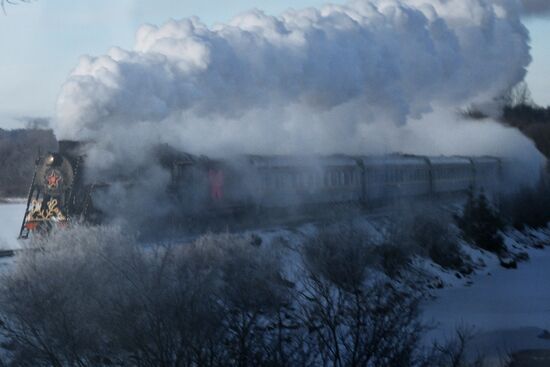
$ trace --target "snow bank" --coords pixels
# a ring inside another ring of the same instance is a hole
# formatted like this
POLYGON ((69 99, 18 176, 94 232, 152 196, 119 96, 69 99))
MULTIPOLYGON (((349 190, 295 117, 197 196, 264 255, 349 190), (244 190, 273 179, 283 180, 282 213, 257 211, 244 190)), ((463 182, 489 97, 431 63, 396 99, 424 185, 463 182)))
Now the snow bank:
POLYGON ((536 248, 543 244, 550 245, 550 230, 529 231, 525 234, 518 232, 507 233, 506 242, 511 251, 525 251, 529 253, 530 259, 528 263, 520 263, 518 270, 507 270, 499 266, 498 258, 473 250, 471 255, 475 261, 477 255, 486 265, 485 270, 479 272, 469 280, 434 292, 435 298, 424 304, 424 315, 426 321, 435 323, 435 328, 428 337, 437 340, 451 336, 457 327, 472 328, 477 334, 473 341, 476 351, 494 356, 513 350, 532 348, 550 348, 550 341, 537 338, 543 329, 550 329, 550 288, 547 283, 550 278, 550 249, 536 248))
POLYGON ((21 247, 17 240, 18 234, 25 211, 25 204, 19 200, 10 200, 0 204, 0 250, 9 249, 16 249, 21 247))

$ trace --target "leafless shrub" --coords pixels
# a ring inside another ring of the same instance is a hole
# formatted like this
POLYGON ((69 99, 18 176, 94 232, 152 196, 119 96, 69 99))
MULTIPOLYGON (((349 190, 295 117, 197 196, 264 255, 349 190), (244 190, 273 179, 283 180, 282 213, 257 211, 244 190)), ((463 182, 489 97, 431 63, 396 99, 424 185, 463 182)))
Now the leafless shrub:
POLYGON ((374 258, 373 247, 366 235, 352 225, 346 224, 332 226, 324 229, 315 237, 304 245, 304 263, 309 267, 310 273, 324 277, 340 287, 347 289, 351 289, 359 287, 365 279, 365 273, 367 269, 367 265, 374 263, 374 258))
POLYGON ((220 290, 218 301, 223 310, 224 317, 222 323, 227 334, 223 342, 227 346, 229 360, 235 365, 243 366, 264 364, 267 357, 265 350, 271 348, 272 332, 275 328, 273 324, 274 319, 278 319, 277 323, 282 328, 282 316, 289 303, 290 292, 287 282, 282 278, 277 256, 272 253, 263 252, 246 240, 235 241, 231 236, 212 236, 203 237, 193 244, 192 247, 184 250, 188 254, 184 257, 190 265, 194 263, 209 264, 219 269, 223 286, 220 290))
POLYGON ((457 234, 453 232, 450 225, 451 219, 442 213, 429 211, 421 213, 413 219, 411 235, 415 243, 429 256, 431 260, 443 267, 456 270, 465 270, 466 266, 463 259, 466 255, 462 253, 458 242, 458 238, 457 234))
POLYGON ((384 242, 382 246, 378 246, 377 250, 382 268, 386 274, 393 278, 398 278, 402 275, 402 270, 406 269, 410 264, 411 257, 417 254, 424 254, 422 247, 416 242, 413 236, 414 219, 419 214, 419 209, 411 205, 404 204, 395 210, 390 220, 384 242))
POLYGON ((13 273, 4 275, 2 281, 2 295, 0 302, 2 313, 3 331, 16 345, 13 365, 47 365, 51 366, 74 365, 90 365, 94 356, 102 353, 100 342, 102 336, 92 319, 100 301, 96 296, 103 291, 102 286, 109 283, 106 272, 97 266, 104 260, 92 253, 102 254, 104 250, 115 251, 120 248, 132 249, 110 230, 97 230, 69 231, 56 234, 57 243, 42 239, 36 240, 37 251, 29 251, 17 258, 17 266, 13 273))
POLYGON ((380 283, 367 279, 367 265, 372 264, 373 250, 369 242, 360 231, 354 230, 352 226, 343 226, 322 231, 318 238, 304 246, 305 263, 309 264, 307 274, 299 302, 302 311, 300 315, 310 337, 309 344, 318 357, 317 364, 335 366, 414 366, 418 355, 418 341, 423 328, 417 317, 419 300, 387 283, 380 283))
POLYGON ((436 343, 433 347, 431 352, 432 354, 428 361, 430 365, 446 367, 483 367, 487 364, 484 355, 478 355, 474 357, 470 356, 469 357, 468 348, 475 336, 475 333, 473 329, 468 327, 461 326, 456 329, 454 337, 443 344, 436 343))
POLYGON ((402 271, 408 267, 410 263, 412 253, 410 249, 403 246, 394 244, 386 241, 383 245, 376 248, 376 253, 379 259, 379 263, 383 271, 390 277, 395 279, 401 277, 402 271))
MULTIPOLYGON (((242 236, 206 236, 191 244, 172 248, 145 249, 113 228, 78 228, 55 233, 47 238, 37 239, 33 244, 34 250, 19 257, 16 271, 3 277, 0 307, 4 334, 13 343, 12 364, 34 366, 98 366, 116 364, 139 366, 207 366, 238 365, 243 366, 263 364, 269 358, 277 335, 284 334, 282 320, 291 292, 279 272, 279 266, 276 254, 263 252, 242 236)), ((279 359, 288 358, 286 346, 278 350, 279 359)))
POLYGON ((371 261, 369 243, 360 232, 341 227, 334 235, 325 233, 302 248, 306 272, 292 283, 285 279, 281 270, 280 257, 274 250, 244 235, 207 235, 187 245, 157 248, 139 246, 116 228, 70 228, 33 241, 32 250, 18 256, 16 270, 3 276, 0 283, 0 329, 7 341, 6 347, 10 366, 134 366, 138 367, 223 366, 421 366, 426 355, 418 342, 424 328, 418 320, 418 298, 389 284, 370 280, 366 268, 371 261))
POLYGON ((414 366, 417 362, 419 347, 419 340, 423 327, 417 317, 418 310, 417 299, 399 291, 388 284, 381 284, 366 286, 350 291, 336 287, 325 279, 312 276, 306 284, 302 306, 304 322, 308 329, 312 345, 318 357, 317 365, 346 366, 414 366))
POLYGON ((451 224, 454 220, 449 214, 437 208, 430 206, 417 205, 400 210, 393 220, 386 246, 382 249, 383 259, 388 259, 384 267, 392 274, 399 271, 399 267, 404 267, 409 256, 420 255, 429 258, 436 263, 445 268, 469 272, 469 267, 465 261, 466 255, 461 251, 458 241, 458 234, 451 224))
POLYGON ((550 183, 541 179, 537 185, 533 187, 523 187, 503 198, 501 205, 502 212, 507 222, 516 228, 521 230, 526 227, 537 228, 545 227, 550 221, 550 183))
POLYGON ((502 98, 503 101, 506 107, 529 106, 534 106, 531 92, 528 85, 525 81, 521 81, 508 91, 502 98))
POLYGON ((460 215, 455 216, 456 222, 461 231, 462 237, 479 247, 485 250, 499 254, 507 252, 503 237, 500 232, 506 227, 501 212, 495 208, 483 191, 476 195, 471 189, 468 194, 468 198, 460 215))

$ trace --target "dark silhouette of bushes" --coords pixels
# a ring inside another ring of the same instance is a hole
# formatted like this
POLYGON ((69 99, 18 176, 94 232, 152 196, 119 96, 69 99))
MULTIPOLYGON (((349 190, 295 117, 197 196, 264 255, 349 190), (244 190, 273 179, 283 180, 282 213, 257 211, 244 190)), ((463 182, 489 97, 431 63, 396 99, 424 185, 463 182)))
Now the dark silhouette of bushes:
POLYGON ((520 129, 523 133, 534 141, 539 151, 544 154, 547 158, 550 158, 550 107, 545 108, 531 104, 520 104, 518 105, 509 105, 504 107, 501 120, 505 123, 520 129))
POLYGON ((336 225, 325 229, 304 245, 304 261, 312 274, 318 274, 342 288, 350 289, 359 286, 366 276, 367 266, 374 263, 374 247, 370 242, 366 234, 354 229, 352 225, 336 225))
MULTIPOLYGON (((531 93, 527 84, 523 81, 515 86, 499 100, 504 104, 498 118, 502 123, 516 128, 529 138, 533 140, 536 145, 538 150, 550 159, 550 106, 544 107, 535 104, 531 97, 531 93)), ((463 118, 474 120, 482 120, 489 117, 487 114, 474 106, 459 112, 463 118)))
POLYGON ((251 238, 244 236, 205 236, 190 244, 171 248, 142 248, 116 230, 108 228, 76 228, 34 242, 37 250, 20 254, 14 272, 2 276, 0 298, 1 330, 5 338, 6 365, 17 366, 216 366, 365 366, 421 366, 428 356, 419 341, 424 329, 418 318, 418 298, 389 284, 370 280, 365 266, 371 261, 354 247, 365 249, 357 234, 346 232, 310 243, 302 253, 304 268, 291 282, 285 275, 279 253, 263 245, 253 245, 251 238), (344 255, 334 254, 335 238, 344 255))
POLYGON ((520 127, 532 124, 543 123, 550 124, 550 107, 546 107, 546 108, 531 104, 524 104, 512 105, 507 105, 503 108, 502 115, 502 120, 507 123, 513 126, 520 127))
POLYGON ((390 243, 386 243, 376 248, 376 253, 380 259, 380 264, 384 273, 393 278, 398 278, 402 270, 407 268, 408 264, 409 265, 412 254, 411 250, 401 245, 390 243))
POLYGON ((545 227, 550 221, 550 183, 542 179, 533 187, 524 186, 517 191, 503 198, 502 205, 503 214, 509 223, 514 227, 521 230, 526 227, 537 228, 545 227))
POLYGON ((463 259, 465 257, 460 248, 456 231, 451 226, 452 220, 451 216, 437 208, 430 206, 417 205, 413 207, 403 208, 398 211, 398 216, 394 218, 387 245, 383 246, 379 250, 382 256, 384 268, 388 274, 392 274, 391 268, 396 269, 406 266, 411 256, 415 254, 429 258, 436 263, 445 268, 468 272, 468 268, 463 259))
MULTIPOLYGON (((523 133, 535 142, 537 148, 540 152, 544 154, 547 159, 550 159, 550 123, 541 123, 531 124, 520 128, 523 133)), ((546 172, 550 172, 550 165, 547 165, 546 172)))
POLYGON ((445 268, 466 271, 463 257, 465 256, 462 252, 458 243, 456 234, 450 229, 449 221, 445 219, 447 215, 442 215, 436 211, 435 214, 429 214, 432 212, 428 211, 415 217, 413 221, 413 226, 411 234, 415 242, 426 251, 429 257, 436 263, 445 268))
POLYGON ((290 338, 281 336, 294 332, 286 318, 292 292, 282 278, 277 257, 251 245, 247 238, 228 236, 206 236, 189 245, 155 250, 142 248, 116 230, 107 228, 82 228, 60 232, 35 244, 42 251, 28 252, 20 257, 17 269, 3 279, 0 306, 3 324, 2 330, 12 344, 12 366, 96 366, 119 365, 144 366, 238 366, 269 365, 272 358, 292 361, 290 338))
POLYGON ((418 307, 419 297, 408 294, 406 289, 400 290, 388 283, 374 282, 368 278, 368 265, 373 264, 373 247, 361 231, 354 230, 352 226, 325 229, 316 239, 306 244, 304 252, 304 263, 306 267, 306 277, 303 283, 303 296, 297 301, 300 306, 302 318, 312 339, 310 341, 319 357, 317 365, 334 366, 417 366, 423 355, 419 343, 424 327, 418 319, 418 307))
POLYGON ((290 273, 299 270, 291 280, 287 279, 281 255, 272 247, 254 244, 253 237, 232 235, 207 235, 187 245, 159 248, 141 247, 115 228, 72 228, 34 241, 34 250, 20 254, 13 272, 3 274, 0 284, 0 329, 4 337, 3 366, 50 366, 134 366, 138 367, 223 366, 365 366, 392 367, 451 366, 449 355, 466 367, 463 357, 447 346, 424 347, 420 340, 425 329, 418 317, 420 295, 412 295, 406 287, 398 288, 390 283, 371 280, 366 266, 372 261, 362 252, 370 248, 359 232, 344 230, 324 235, 305 245, 301 252, 303 269, 296 263, 290 273), (337 245, 343 255, 334 252, 337 245))
POLYGON ((26 196, 32 179, 35 166, 35 160, 40 150, 43 153, 57 149, 57 143, 54 135, 51 130, 28 129, 12 130, 0 130, 0 197, 21 197, 26 196))
POLYGON ((513 126, 517 128, 528 137, 534 141, 539 151, 543 153, 548 158, 550 158, 550 106, 546 107, 539 106, 535 104, 531 97, 531 93, 528 86, 525 82, 520 82, 503 97, 504 105, 500 118, 505 124, 513 126))
POLYGON ((495 253, 499 253, 505 250, 504 242, 500 232, 504 227, 504 224, 499 212, 493 207, 483 192, 476 195, 471 190, 468 195, 468 198, 461 215, 456 216, 456 220, 459 228, 460 228, 465 239, 471 242, 481 248, 495 253))

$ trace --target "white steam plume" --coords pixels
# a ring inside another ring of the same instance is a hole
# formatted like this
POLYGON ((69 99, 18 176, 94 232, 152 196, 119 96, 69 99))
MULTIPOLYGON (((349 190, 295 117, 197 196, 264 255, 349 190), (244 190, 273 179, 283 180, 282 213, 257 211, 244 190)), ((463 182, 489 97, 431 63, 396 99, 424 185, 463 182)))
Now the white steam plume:
POLYGON ((235 18, 228 24, 209 28, 195 18, 169 22, 160 27, 145 25, 139 29, 134 50, 111 49, 105 56, 83 57, 65 84, 58 101, 58 133, 61 138, 100 140, 118 130, 134 129, 149 130, 144 136, 179 144, 177 148, 208 152, 218 148, 254 150, 260 145, 267 151, 300 149, 310 133, 322 140, 332 139, 334 132, 343 137, 342 147, 359 148, 362 144, 353 138, 362 125, 379 121, 389 124, 402 124, 431 110, 434 105, 453 106, 490 100, 523 79, 526 67, 530 61, 527 29, 519 22, 517 2, 502 0, 390 0, 351 2, 344 6, 328 5, 322 8, 288 12, 276 18, 257 11, 251 11, 235 18), (270 137, 258 144, 257 137, 270 137))
POLYGON ((521 134, 491 123, 476 131, 475 125, 457 122, 447 114, 438 122, 433 111, 452 111, 467 105, 491 102, 523 79, 530 61, 528 31, 521 22, 522 4, 517 0, 356 0, 343 5, 329 5, 270 16, 258 10, 249 11, 224 24, 208 27, 196 18, 170 21, 161 26, 145 25, 138 30, 134 50, 112 48, 105 56, 83 57, 62 88, 57 107, 57 133, 60 138, 91 140, 96 143, 88 155, 96 168, 125 173, 150 163, 151 149, 158 144, 167 144, 179 150, 216 155, 236 153, 386 153, 395 151, 436 154, 521 154, 525 159, 540 162, 540 154, 521 134), (506 149, 499 150, 501 139, 507 142, 506 149), (446 131, 453 131, 453 135, 443 136, 446 131), (429 123, 421 122, 430 114, 429 123))

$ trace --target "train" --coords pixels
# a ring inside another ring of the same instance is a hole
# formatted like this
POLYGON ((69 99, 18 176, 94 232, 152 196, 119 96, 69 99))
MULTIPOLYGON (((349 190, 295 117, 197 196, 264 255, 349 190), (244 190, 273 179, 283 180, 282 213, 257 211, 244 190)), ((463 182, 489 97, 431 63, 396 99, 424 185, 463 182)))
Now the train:
MULTIPOLYGON (((489 156, 470 157, 464 156, 425 156, 401 154, 392 154, 377 156, 344 155, 310 156, 292 156, 244 155, 227 159, 216 159, 179 152, 169 149, 160 149, 156 162, 169 172, 170 181, 166 186, 166 194, 175 205, 177 213, 170 213, 171 222, 183 222, 191 217, 197 219, 229 217, 248 212, 252 217, 273 213, 307 212, 316 213, 338 206, 353 206, 368 210, 381 207, 400 200, 460 197, 471 191, 483 191, 495 196, 502 188, 504 165, 502 158, 489 156)), ((26 239, 33 233, 46 231, 55 226, 63 226, 73 222, 101 223, 104 219, 104 211, 96 205, 95 197, 108 190, 110 182, 91 182, 86 176, 86 156, 79 141, 60 141, 58 151, 48 153, 38 158, 28 197, 27 206, 20 232, 20 238, 26 239)))

